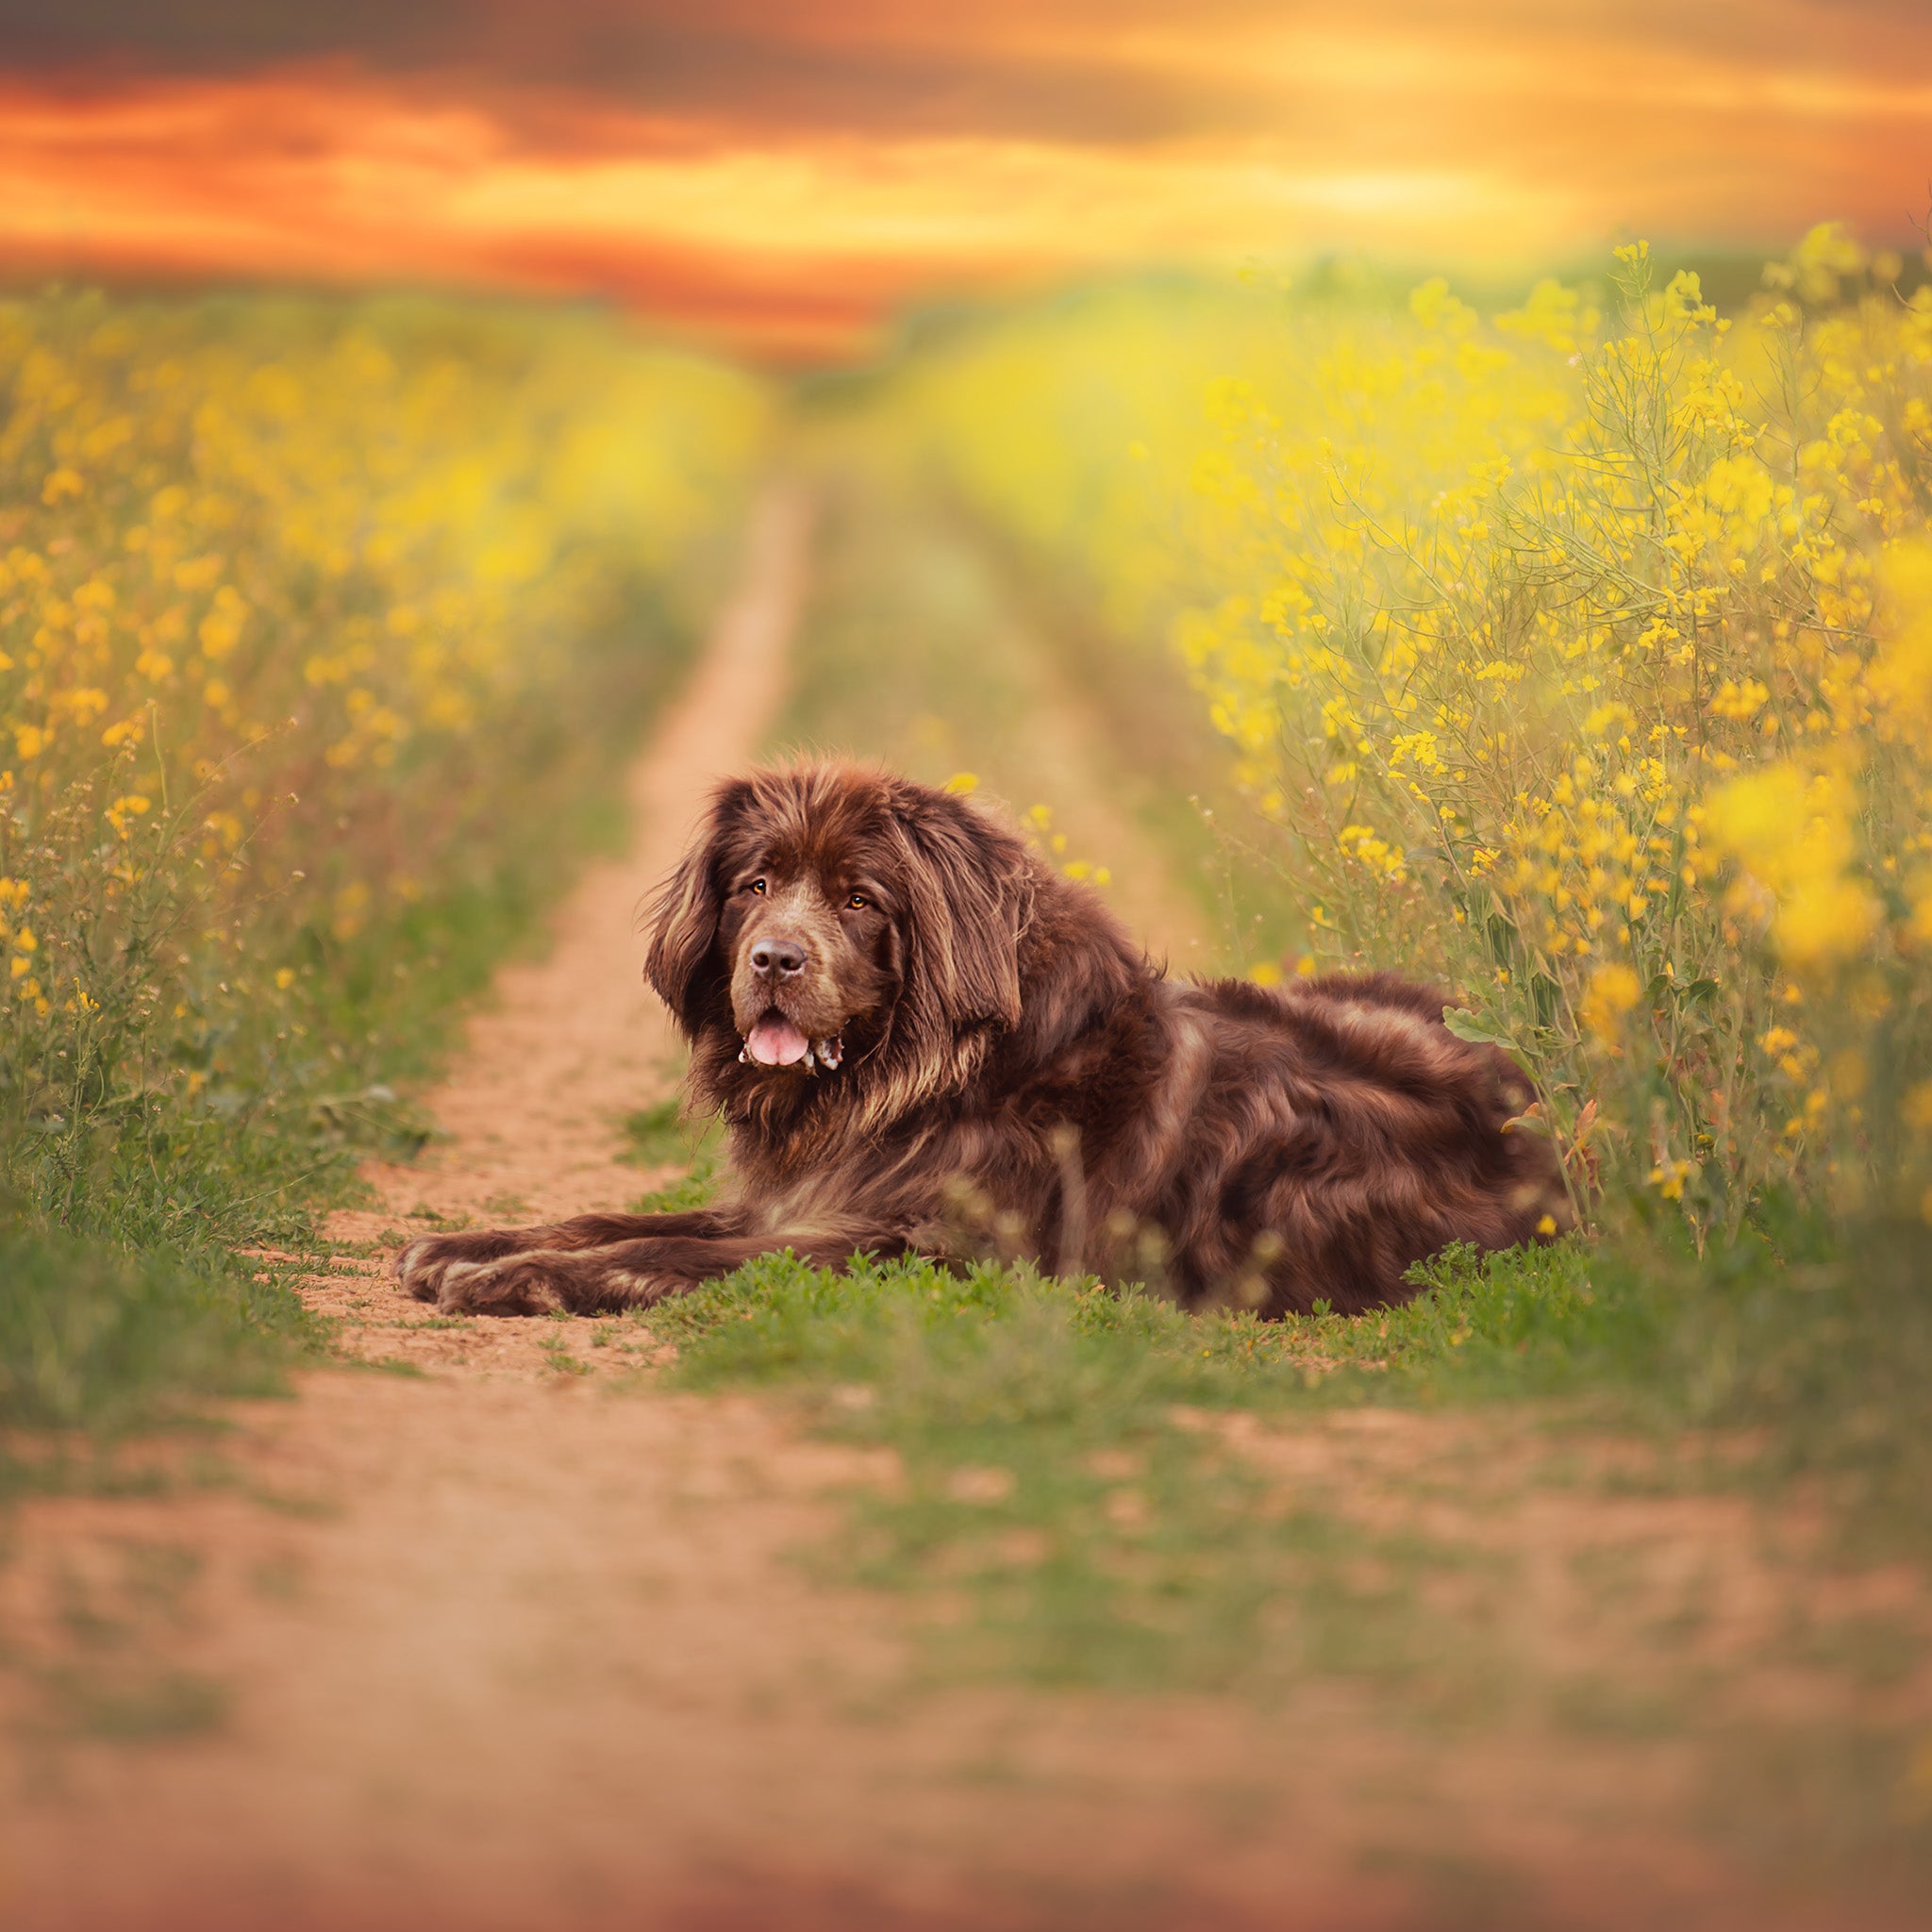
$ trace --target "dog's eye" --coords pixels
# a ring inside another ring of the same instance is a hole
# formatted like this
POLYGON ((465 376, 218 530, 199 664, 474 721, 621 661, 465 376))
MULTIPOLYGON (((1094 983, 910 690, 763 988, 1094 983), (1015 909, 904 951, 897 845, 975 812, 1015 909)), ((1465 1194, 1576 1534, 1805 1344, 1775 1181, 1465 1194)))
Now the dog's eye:
POLYGON ((758 895, 765 895, 767 891, 767 881, 763 878, 758 878, 751 882, 747 889, 751 892, 758 895))
POLYGON ((868 907, 871 903, 870 899, 863 893, 855 892, 848 897, 846 904, 847 909, 862 909, 868 907))

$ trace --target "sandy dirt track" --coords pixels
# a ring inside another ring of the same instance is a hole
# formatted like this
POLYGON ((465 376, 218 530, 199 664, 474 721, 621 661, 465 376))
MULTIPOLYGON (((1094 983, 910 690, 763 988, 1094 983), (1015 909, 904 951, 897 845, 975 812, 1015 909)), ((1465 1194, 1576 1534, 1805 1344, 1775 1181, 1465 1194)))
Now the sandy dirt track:
MULTIPOLYGON (((1681 1766, 1665 1751, 1632 1762, 1556 1764, 1533 1741, 1424 1775, 1339 1690, 1274 1712, 1204 1699, 1116 1699, 908 1687, 910 1646, 891 1600, 818 1584, 788 1554, 832 1524, 839 1488, 896 1480, 891 1459, 805 1441, 772 1404, 667 1392, 589 1322, 441 1322, 394 1292, 377 1252, 423 1208, 486 1219, 624 1204, 652 1180, 618 1160, 620 1115, 668 1091, 674 1041, 639 981, 635 907, 678 851, 706 780, 756 750, 782 694, 785 641, 805 584, 808 507, 785 491, 768 498, 750 530, 743 587, 635 774, 632 850, 577 883, 543 963, 509 970, 432 1109, 447 1137, 422 1166, 375 1172, 381 1206, 336 1224, 345 1252, 310 1298, 344 1322, 348 1352, 422 1373, 315 1372, 290 1401, 239 1405, 222 1455, 232 1479, 157 1500, 57 1500, 25 1507, 0 1586, 7 1628, 52 1627, 80 1580, 179 1552, 180 1591, 153 1615, 156 1656, 226 1698, 225 1721, 205 1733, 114 1744, 13 1734, 0 1775, 0 1924, 14 1932, 615 1928, 1104 1928, 1108 1931, 1767 1924, 1755 1907, 1717 1910, 1705 1856, 1614 1813, 1604 1780, 1643 1771, 1666 1805, 1681 1766), (1469 1860, 1492 1857, 1538 1874, 1522 1891, 1457 1891, 1469 1860)), ((1293 1448, 1296 1481, 1335 1484, 1474 1452, 1453 1424, 1391 1414, 1375 1425, 1311 1424, 1293 1448)), ((1683 1541, 1747 1540, 1743 1512, 1728 1504, 1677 1523, 1683 1541)))
POLYGON ((752 760, 783 702, 786 649, 802 589, 809 507, 796 491, 779 491, 763 499, 747 536, 744 583, 723 615, 687 689, 665 715, 646 754, 634 766, 627 788, 633 837, 624 857, 591 867, 553 919, 551 948, 539 963, 512 966, 500 974, 492 1004, 471 1023, 465 1050, 429 1105, 443 1138, 422 1164, 373 1173, 383 1194, 383 1213, 336 1227, 345 1239, 426 1202, 444 1213, 497 1218, 512 1201, 534 1221, 623 1203, 641 1191, 637 1169, 618 1165, 617 1118, 665 1091, 679 1050, 663 1008, 641 982, 641 903, 678 858, 710 783, 752 760))

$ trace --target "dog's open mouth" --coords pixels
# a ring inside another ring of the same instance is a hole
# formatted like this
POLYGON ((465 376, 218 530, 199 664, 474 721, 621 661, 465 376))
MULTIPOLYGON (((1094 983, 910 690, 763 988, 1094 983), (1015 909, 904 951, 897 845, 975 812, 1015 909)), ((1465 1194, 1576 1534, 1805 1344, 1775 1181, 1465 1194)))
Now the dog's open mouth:
POLYGON ((841 1036, 812 1041, 791 1019, 774 1007, 768 1009, 745 1036, 740 1058, 741 1063, 771 1067, 801 1066, 807 1073, 815 1073, 820 1066, 833 1070, 841 1064, 844 1050, 841 1036))

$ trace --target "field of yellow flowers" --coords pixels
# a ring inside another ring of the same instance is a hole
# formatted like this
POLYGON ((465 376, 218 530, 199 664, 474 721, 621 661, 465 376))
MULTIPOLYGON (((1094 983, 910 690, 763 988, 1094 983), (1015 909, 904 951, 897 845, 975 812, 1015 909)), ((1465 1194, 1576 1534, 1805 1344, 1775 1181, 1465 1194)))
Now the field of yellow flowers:
POLYGON ((396 301, 139 303, 58 293, 0 306, 0 1185, 42 1213, 144 1243, 180 1243, 241 1199, 281 1202, 306 1134, 384 1119, 385 1087, 452 995, 478 982, 684 653, 707 600, 714 545, 733 528, 766 428, 768 398, 756 379, 685 354, 648 347, 611 321, 396 301), (234 1179, 238 1144, 271 1115, 290 1154, 273 1173, 234 1179))
MULTIPOLYGON (((1664 1231, 1707 1277, 1742 1236, 1792 1258, 1823 1225, 1875 1231, 1909 1274, 1932 1213, 1932 304, 1923 274, 1824 227, 1721 315, 1692 272, 1665 273, 1635 243, 1591 281, 1476 307, 1438 277, 1396 291, 1341 264, 1306 287, 1143 283, 1010 311, 925 343, 861 398, 880 488, 948 506, 1085 601, 1142 714, 1191 685, 1253 810, 1241 860, 1265 855, 1303 935, 1284 955, 1242 960, 1258 978, 1364 961, 1440 975, 1457 1030, 1508 1046, 1541 1092, 1515 1130, 1554 1138, 1586 1219, 1664 1231)), ((707 574, 771 444, 773 398, 757 379, 580 316, 394 301, 137 303, 58 293, 0 309, 0 1210, 175 1253, 270 1231, 371 1138, 409 1134, 391 1083, 424 1070, 444 1018, 528 922, 559 849, 593 837, 596 805, 715 589, 707 574)), ((1853 1261, 1824 1241, 1846 1280, 1897 1275, 1853 1261)), ((1903 1388, 1911 1351, 1882 1357, 1903 1388)))
POLYGON ((1484 315, 1436 277, 1391 300, 1337 275, 1306 294, 1259 287, 1235 298, 1141 288, 995 325, 909 365, 894 394, 903 430, 953 491, 1084 579, 1130 656, 1176 651, 1226 743, 1307 924, 1306 952, 1251 964, 1258 977, 1331 964, 1406 962, 1456 989, 1457 1030, 1507 1044, 1536 1074, 1541 1098, 1521 1130, 1556 1136, 1578 1196, 1685 1216, 1700 1242, 1794 1200, 1918 1223, 1932 1198, 1932 288, 1828 226, 1765 271, 1760 293, 1722 317, 1691 272, 1660 273, 1642 243, 1621 248, 1599 287, 1541 281, 1521 303, 1484 315))

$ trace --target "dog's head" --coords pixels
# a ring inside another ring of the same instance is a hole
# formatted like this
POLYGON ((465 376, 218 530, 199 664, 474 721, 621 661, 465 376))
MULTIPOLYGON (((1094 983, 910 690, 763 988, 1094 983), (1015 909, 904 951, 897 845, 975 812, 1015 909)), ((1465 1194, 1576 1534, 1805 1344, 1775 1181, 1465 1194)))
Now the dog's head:
POLYGON ((1020 841, 958 797, 877 773, 840 765, 811 764, 759 772, 719 787, 696 840, 657 899, 645 974, 693 1042, 701 1094, 742 1113, 783 1120, 822 1082, 865 1092, 864 1113, 876 1118, 971 1076, 993 1030, 1019 1021, 1019 949, 1034 888, 1032 862, 1020 841))

